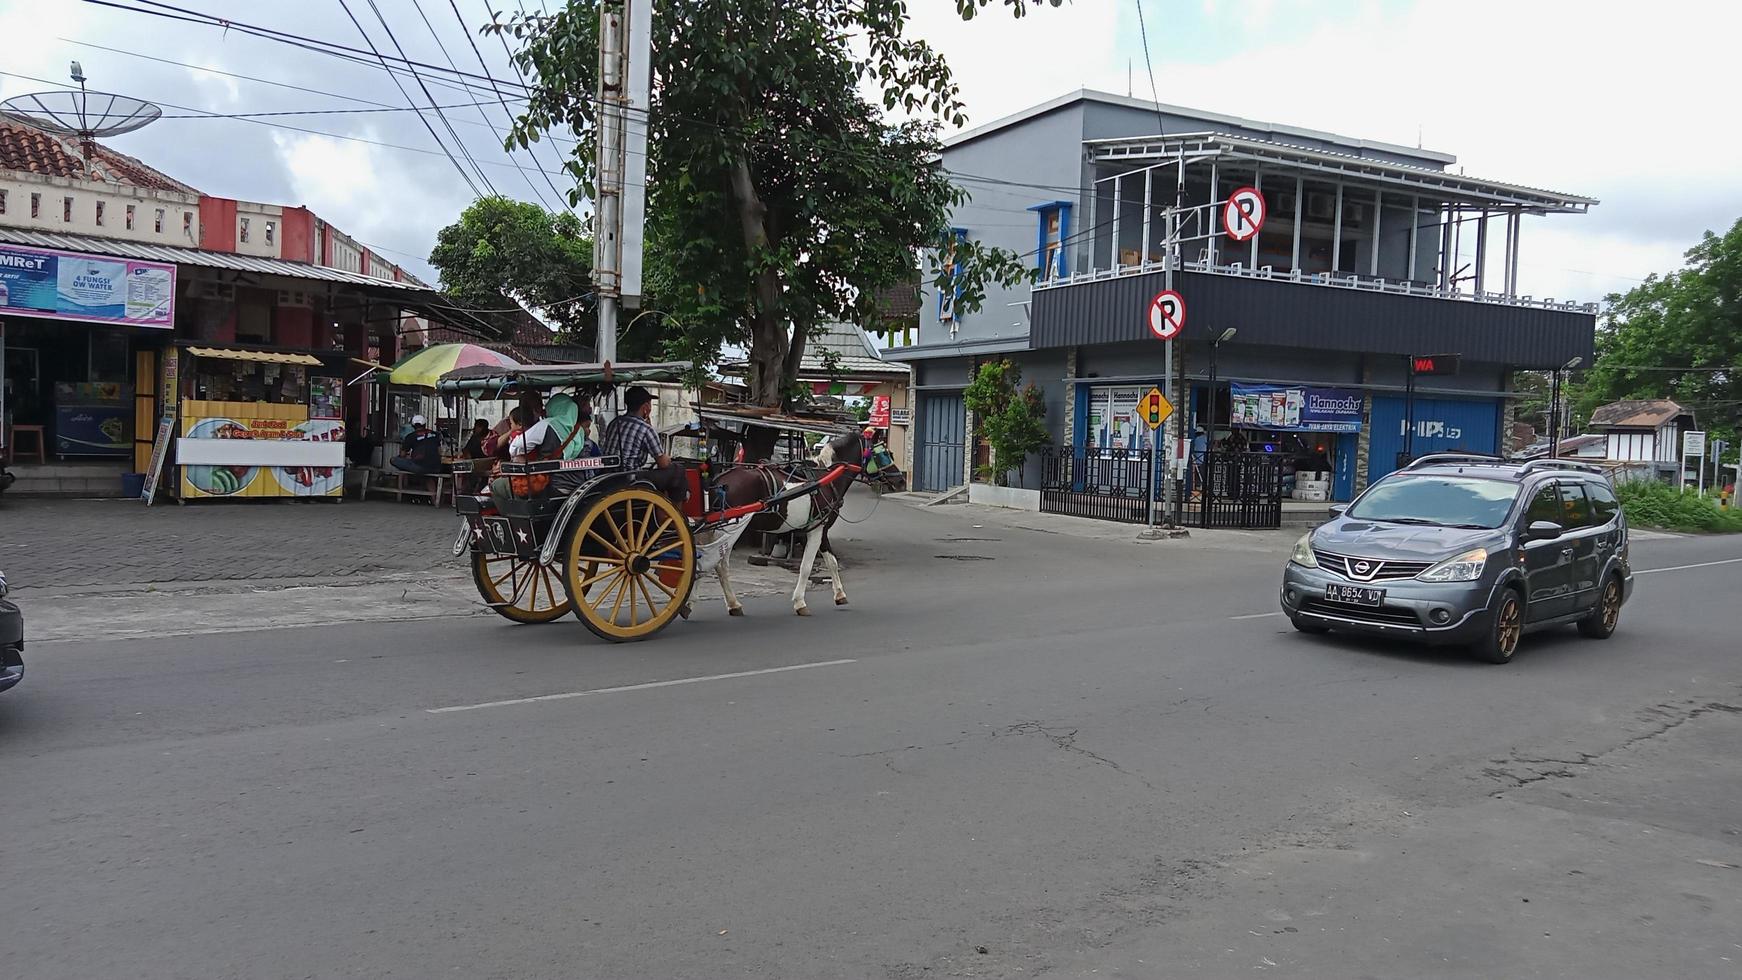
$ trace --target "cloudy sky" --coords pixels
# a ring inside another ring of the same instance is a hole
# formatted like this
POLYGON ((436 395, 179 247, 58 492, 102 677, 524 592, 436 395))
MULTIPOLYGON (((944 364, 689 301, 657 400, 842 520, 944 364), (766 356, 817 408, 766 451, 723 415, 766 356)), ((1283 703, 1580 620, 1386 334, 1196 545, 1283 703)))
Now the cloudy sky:
MULTIPOLYGON (((1586 0, 1142 0, 1157 90, 1162 101, 1455 153, 1469 174, 1596 197, 1604 202, 1589 215, 1533 219, 1526 224, 1520 267, 1525 293, 1592 300, 1674 266, 1705 230, 1727 228, 1742 212, 1742 127, 1728 125, 1734 38, 1742 36, 1742 2, 1669 0, 1655 5, 1586 0)), ((303 205, 421 274, 435 234, 473 194, 414 114, 383 112, 235 119, 168 118, 112 144, 211 194, 303 205)), ((0 35, 8 39, 0 96, 46 88, 17 74, 64 84, 69 60, 80 60, 94 87, 158 101, 172 115, 405 106, 387 73, 268 41, 71 0, 0 0, 0 35)), ((1016 20, 991 10, 967 25, 954 20, 952 0, 909 0, 915 30, 945 52, 964 89, 973 125, 1083 86, 1145 97, 1151 92, 1134 0, 1078 0, 1016 20)), ((475 29, 491 9, 556 0, 456 0, 460 19, 446 0, 374 0, 409 58, 446 65, 436 37, 462 69, 479 69, 459 20, 475 29)), ((453 125, 499 192, 528 199, 556 197, 537 170, 556 171, 558 146, 510 159, 493 134, 507 123, 500 105, 451 109, 453 125)), ((176 0, 178 5, 323 40, 359 45, 360 36, 338 0, 176 0)), ((393 50, 368 0, 349 3, 381 49, 393 50)), ((495 38, 477 38, 491 75, 514 77, 495 38)), ((431 88, 444 104, 477 101, 461 91, 431 88)))

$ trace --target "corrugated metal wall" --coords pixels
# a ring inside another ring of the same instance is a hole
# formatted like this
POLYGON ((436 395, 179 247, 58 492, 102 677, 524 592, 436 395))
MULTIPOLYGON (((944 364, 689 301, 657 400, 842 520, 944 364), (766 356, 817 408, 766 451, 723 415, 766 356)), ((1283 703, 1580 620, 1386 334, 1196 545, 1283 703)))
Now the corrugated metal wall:
MULTIPOLYGON (((1180 273, 1174 286, 1186 299, 1187 311, 1186 339, 1202 339, 1229 326, 1238 327, 1238 344, 1389 354, 1460 353, 1466 360, 1528 368, 1555 368, 1575 356, 1593 358, 1595 317, 1589 314, 1438 299, 1199 273, 1180 273)), ((1146 317, 1149 302, 1162 287, 1162 272, 1033 291, 1031 338, 1036 348, 1148 340, 1146 317)))

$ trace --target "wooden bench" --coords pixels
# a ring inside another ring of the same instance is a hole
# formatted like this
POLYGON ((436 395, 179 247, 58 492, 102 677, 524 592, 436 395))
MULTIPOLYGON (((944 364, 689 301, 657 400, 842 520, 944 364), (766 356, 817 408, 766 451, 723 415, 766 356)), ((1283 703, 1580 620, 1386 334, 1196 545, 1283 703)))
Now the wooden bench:
POLYGON ((453 503, 453 476, 450 472, 425 475, 408 473, 394 469, 371 470, 361 489, 360 499, 366 500, 371 491, 393 496, 402 501, 406 496, 428 498, 433 506, 440 507, 445 496, 449 503, 453 503))

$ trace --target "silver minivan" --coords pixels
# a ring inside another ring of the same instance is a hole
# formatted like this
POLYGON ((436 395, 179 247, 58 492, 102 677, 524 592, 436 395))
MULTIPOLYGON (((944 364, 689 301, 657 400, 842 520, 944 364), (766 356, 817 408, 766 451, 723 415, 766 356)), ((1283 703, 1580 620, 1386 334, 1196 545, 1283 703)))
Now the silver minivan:
POLYGON ((1425 644, 1470 646, 1480 658, 1496 663, 1510 662, 1524 633, 1571 624, 1587 637, 1601 639, 1613 634, 1632 587, 1626 520, 1608 478, 1596 467, 1553 458, 1517 464, 1494 457, 1460 454, 1427 455, 1370 486, 1346 508, 1333 508, 1333 519, 1303 536, 1296 544, 1285 570, 1280 597, 1283 610, 1298 630, 1309 633, 1341 631, 1383 635, 1425 644))

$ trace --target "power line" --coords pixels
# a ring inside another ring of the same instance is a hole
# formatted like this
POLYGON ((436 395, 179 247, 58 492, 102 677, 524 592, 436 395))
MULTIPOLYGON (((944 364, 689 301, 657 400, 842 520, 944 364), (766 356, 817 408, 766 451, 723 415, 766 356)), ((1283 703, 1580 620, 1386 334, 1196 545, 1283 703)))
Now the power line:
POLYGON ((1158 134, 1165 133, 1166 127, 1159 99, 1159 94, 1153 69, 1145 21, 1143 0, 1135 0, 1139 22, 1142 46, 1145 57, 1147 71, 1152 91, 1152 99, 1155 104, 1155 109, 1158 122, 1158 134))
MULTIPOLYGON (((62 37, 63 42, 191 70, 327 97, 398 112, 416 111, 404 106, 397 106, 351 95, 307 87, 270 79, 238 73, 96 44, 91 42, 62 37)), ((201 117, 236 118, 269 115, 266 113, 202 113, 201 117)), ((576 144, 575 140, 553 134, 547 134, 553 143, 576 144)), ((487 124, 464 119, 454 121, 477 127, 487 124)), ((525 101, 527 97, 522 95, 507 95, 510 100, 525 101)), ((469 87, 443 86, 469 92, 469 87)), ((316 114, 313 110, 286 114, 316 114)), ((57 84, 52 81, 38 79, 45 84, 57 84)), ((367 66, 374 70, 379 65, 372 63, 367 66)), ((464 103, 459 105, 484 104, 489 103, 464 103)))
MULTIPOLYGON (((446 156, 441 151, 297 126, 254 118, 244 115, 227 115, 160 100, 151 100, 157 105, 196 114, 188 118, 226 119, 315 136, 405 151, 430 156, 446 156)), ((0 70, 0 76, 16 78, 49 85, 58 84, 51 80, 0 70)), ((511 167, 510 163, 487 160, 482 164, 497 167, 511 167)))
MULTIPOLYGON (((482 196, 477 184, 448 149, 426 117, 419 111, 418 117, 441 151, 450 161, 477 198, 482 196)), ((373 49, 375 45, 350 9, 346 0, 338 0, 341 6, 354 25, 373 49)), ((393 76, 394 83, 409 104, 416 105, 399 81, 397 76, 393 76)), ((385 67, 385 59, 381 63, 385 67)))
MULTIPOLYGON (((540 203, 546 210, 550 210, 549 202, 545 200, 542 194, 521 165, 518 158, 509 151, 500 134, 490 122, 482 107, 482 103, 474 103, 481 120, 489 127, 492 133, 503 146, 503 151, 514 165, 529 189, 538 197, 540 203)), ((420 3, 416 0, 412 0, 412 6, 422 20, 443 57, 454 71, 458 72, 458 67, 420 3)), ((462 33, 465 33, 465 26, 462 19, 462 33)))
MULTIPOLYGON (((437 107, 435 112, 454 141, 493 195, 500 194, 483 172, 443 111, 437 107)), ((376 16, 388 38, 402 59, 407 61, 404 50, 375 0, 364 0, 376 16)), ((411 75, 433 108, 436 101, 419 73, 413 67, 411 75)), ((340 0, 341 5, 345 5, 345 0, 340 0)), ((384 61, 382 67, 387 68, 384 61)), ((370 40, 370 47, 374 46, 370 40)))
MULTIPOLYGON (((504 51, 506 60, 522 86, 528 91, 532 91, 532 87, 528 85, 524 76, 507 43, 505 32, 501 31, 495 32, 504 51)), ((537 152, 529 147, 528 152, 537 166, 538 160, 537 152)), ((566 203, 569 199, 568 195, 559 193, 559 198, 566 203)), ((489 0, 484 0, 487 10, 489 0)), ((493 24, 495 15, 492 10, 492 20, 493 24)), ((521 9, 524 16, 525 10, 522 5, 521 9)), ((552 189, 556 190, 553 182, 552 189)), ((545 179, 549 180, 548 174, 545 179)))
MULTIPOLYGON (((483 72, 489 77, 489 69, 461 13, 455 0, 448 0, 449 5, 461 27, 468 43, 483 72)), ((515 116, 501 90, 492 76, 491 86, 512 126, 515 121, 515 116)), ((560 207, 568 207, 566 196, 561 193, 546 173, 543 178, 556 196, 560 207)), ((502 138, 503 150, 512 157, 513 153, 506 138, 502 138)), ((528 155, 532 158, 535 169, 539 169, 536 155, 529 150, 528 155)), ((545 199, 534 187, 534 192, 539 194, 541 202, 545 199)), ((484 113, 480 106, 479 113, 482 119, 484 113)), ((500 136, 492 125, 492 132, 500 136)), ((509 61, 512 65, 512 56, 509 61)), ((506 41, 504 47, 506 52, 506 41)))

